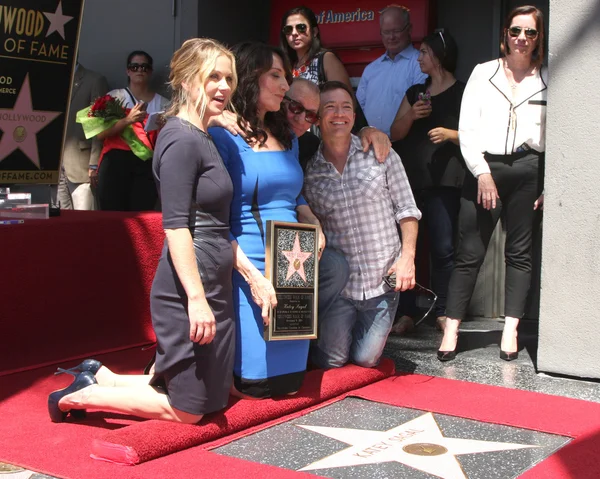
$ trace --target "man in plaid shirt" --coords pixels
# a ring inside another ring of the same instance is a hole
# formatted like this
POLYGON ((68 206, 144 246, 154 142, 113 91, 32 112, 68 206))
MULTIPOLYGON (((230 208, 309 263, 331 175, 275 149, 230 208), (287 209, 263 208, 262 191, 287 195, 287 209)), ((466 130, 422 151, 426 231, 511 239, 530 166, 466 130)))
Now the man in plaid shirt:
POLYGON ((398 303, 398 293, 415 287, 415 269, 414 262, 418 224, 421 214, 416 205, 401 160, 392 150, 384 163, 378 163, 372 150, 364 153, 360 139, 350 133, 354 123, 354 95, 344 83, 331 81, 322 86, 319 112, 322 142, 318 151, 309 162, 305 173, 304 196, 319 219, 327 239, 327 245, 341 252, 349 263, 350 275, 345 288, 324 317, 319 317, 319 337, 311 353, 312 362, 320 368, 341 367, 349 361, 364 367, 373 367, 378 363, 394 319, 398 303), (384 283, 383 276, 396 273, 396 287, 393 291, 384 283), (400 245, 396 223, 400 226, 403 241, 400 245))

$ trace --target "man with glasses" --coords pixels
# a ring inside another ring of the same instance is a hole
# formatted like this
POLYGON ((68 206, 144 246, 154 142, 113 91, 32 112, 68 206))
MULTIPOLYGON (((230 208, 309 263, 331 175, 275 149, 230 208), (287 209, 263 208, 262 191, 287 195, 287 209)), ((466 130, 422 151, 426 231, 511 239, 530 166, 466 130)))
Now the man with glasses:
POLYGON ((364 152, 360 139, 351 133, 355 118, 355 102, 351 91, 344 83, 331 81, 322 86, 319 112, 322 141, 318 151, 307 165, 303 193, 313 212, 318 216, 327 239, 327 246, 342 252, 349 265, 349 279, 341 294, 336 297, 327 313, 319 316, 319 337, 311 352, 311 361, 320 368, 341 367, 349 361, 364 367, 373 367, 378 363, 393 322, 398 302, 399 291, 405 291, 416 286, 414 261, 418 224, 421 214, 416 206, 408 180, 398 155, 391 150, 383 163, 377 162, 372 150, 364 152), (383 278, 395 273, 395 289, 390 288, 383 278), (397 233, 396 224, 401 228, 402 244, 397 233))
POLYGON ((424 82, 427 76, 421 72, 417 59, 419 52, 411 45, 411 26, 409 11, 404 6, 392 5, 382 11, 380 17, 380 28, 383 45, 386 49, 385 53, 366 67, 361 78, 356 95, 370 126, 374 126, 389 135, 391 126, 406 91, 412 85, 424 82))
MULTIPOLYGON (((298 138, 299 142, 299 158, 303 171, 309 159, 316 153, 321 140, 314 134, 308 131, 312 125, 317 124, 319 118, 318 113, 320 98, 319 88, 315 83, 303 78, 295 78, 284 100, 288 120, 292 129, 298 138)), ((385 161, 391 146, 390 141, 386 134, 373 127, 365 127, 358 132, 358 136, 362 141, 363 151, 367 152, 372 146, 376 157, 381 162, 385 161)))

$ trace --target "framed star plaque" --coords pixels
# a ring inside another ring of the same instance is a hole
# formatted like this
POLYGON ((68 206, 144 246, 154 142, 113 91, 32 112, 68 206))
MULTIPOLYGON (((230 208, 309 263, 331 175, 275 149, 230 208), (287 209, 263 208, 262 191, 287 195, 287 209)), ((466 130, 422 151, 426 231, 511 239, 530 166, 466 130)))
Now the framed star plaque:
POLYGON ((269 325, 265 327, 264 336, 266 341, 301 339, 313 339, 317 338, 318 270, 318 240, 320 227, 310 224, 282 222, 267 220, 265 277, 273 283, 278 303, 277 307, 271 310, 269 325))
POLYGON ((23 184, 27 183, 54 184, 58 183, 63 144, 65 134, 72 80, 74 71, 84 0, 0 0, 0 7, 0 126, 0 184, 23 184))

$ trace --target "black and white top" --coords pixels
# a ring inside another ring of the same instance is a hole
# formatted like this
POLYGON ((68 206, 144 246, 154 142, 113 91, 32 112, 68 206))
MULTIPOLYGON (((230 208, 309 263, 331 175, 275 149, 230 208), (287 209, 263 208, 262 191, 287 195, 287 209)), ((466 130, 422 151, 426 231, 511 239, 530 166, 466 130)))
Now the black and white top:
POLYGON ((520 151, 528 150, 545 151, 545 133, 548 73, 545 67, 526 78, 518 85, 518 89, 512 88, 503 69, 503 60, 498 59, 475 66, 464 91, 461 107, 459 125, 459 138, 462 153, 467 166, 475 177, 491 171, 484 157, 483 152, 498 155, 507 155, 520 151))

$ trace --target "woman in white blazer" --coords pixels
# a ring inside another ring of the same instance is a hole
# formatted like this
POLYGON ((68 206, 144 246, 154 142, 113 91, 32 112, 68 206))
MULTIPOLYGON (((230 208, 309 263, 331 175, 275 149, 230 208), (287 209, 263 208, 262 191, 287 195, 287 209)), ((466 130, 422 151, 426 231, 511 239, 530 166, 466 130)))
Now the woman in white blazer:
POLYGON ((542 207, 543 199, 542 191, 547 87, 547 70, 543 65, 544 25, 542 12, 534 6, 522 6, 514 9, 507 17, 502 34, 501 47, 505 57, 476 66, 466 86, 461 106, 459 129, 460 147, 467 166, 472 175, 467 174, 464 183, 459 220, 460 241, 448 291, 446 326, 438 357, 441 361, 454 360, 460 322, 464 319, 491 236, 500 217, 504 215, 507 232, 505 250, 506 275, 505 288, 505 322, 500 349, 500 358, 509 361, 518 357, 517 326, 524 313, 526 300, 531 281, 531 247, 534 210, 542 207))

